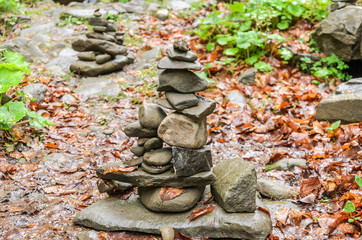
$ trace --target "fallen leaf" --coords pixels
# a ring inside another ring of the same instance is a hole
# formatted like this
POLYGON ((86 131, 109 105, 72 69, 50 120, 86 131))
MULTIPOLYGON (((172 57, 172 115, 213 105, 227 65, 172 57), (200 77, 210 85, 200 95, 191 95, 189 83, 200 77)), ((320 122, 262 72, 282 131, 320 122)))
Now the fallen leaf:
POLYGON ((166 201, 171 200, 175 198, 181 194, 182 194, 183 190, 182 188, 164 187, 162 187, 160 191, 160 196, 162 201, 166 201))
POLYGON ((130 167, 127 168, 119 166, 115 166, 117 167, 112 167, 106 168, 106 169, 103 173, 103 174, 112 173, 122 173, 120 174, 126 173, 130 173, 138 169, 138 166, 130 167))
POLYGON ((211 212, 215 209, 216 205, 214 204, 210 204, 212 205, 208 205, 203 208, 200 208, 193 211, 189 217, 188 216, 189 221, 191 221, 199 217, 211 212))
POLYGON ((289 215, 291 208, 287 207, 287 208, 281 210, 275 213, 275 215, 276 219, 284 225, 286 225, 287 221, 289 217, 289 215))

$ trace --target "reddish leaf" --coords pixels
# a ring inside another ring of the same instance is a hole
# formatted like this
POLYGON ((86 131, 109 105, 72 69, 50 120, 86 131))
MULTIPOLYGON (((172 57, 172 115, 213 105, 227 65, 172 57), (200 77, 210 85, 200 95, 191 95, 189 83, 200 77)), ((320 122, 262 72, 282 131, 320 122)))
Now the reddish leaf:
POLYGON ((268 209, 263 208, 259 206, 258 205, 258 210, 260 210, 266 213, 270 216, 271 216, 271 215, 268 209))
POLYGON ((162 201, 166 201, 171 200, 175 198, 181 194, 182 194, 183 190, 182 188, 164 187, 162 187, 160 191, 160 196, 162 201))
POLYGON ((275 215, 276 219, 284 225, 286 225, 287 221, 289 218, 289 216, 291 208, 287 207, 287 208, 281 210, 275 213, 275 215))
POLYGON ((46 143, 45 146, 50 148, 57 149, 58 149, 58 146, 54 144, 50 143, 46 143))
POLYGON ((208 205, 203 208, 201 208, 194 210, 191 214, 188 219, 190 220, 188 221, 191 221, 199 217, 211 212, 215 209, 216 205, 214 204, 210 204, 212 205, 208 205))
POLYGON ((119 166, 115 166, 117 167, 110 167, 106 169, 103 173, 103 174, 112 173, 122 173, 120 174, 126 173, 130 173, 138 169, 138 166, 130 167, 127 168, 119 166))

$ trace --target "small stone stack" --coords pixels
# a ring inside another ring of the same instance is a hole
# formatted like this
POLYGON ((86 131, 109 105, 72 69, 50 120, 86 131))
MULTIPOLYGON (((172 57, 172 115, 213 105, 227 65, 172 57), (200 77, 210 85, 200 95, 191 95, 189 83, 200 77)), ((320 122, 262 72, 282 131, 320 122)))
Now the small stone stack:
POLYGON ((98 8, 94 13, 94 17, 89 18, 89 24, 93 26, 93 32, 88 32, 85 37, 77 38, 72 44, 73 49, 80 52, 78 55, 79 60, 75 62, 70 66, 70 70, 76 73, 88 76, 94 76, 106 74, 116 71, 122 70, 123 67, 127 64, 133 63, 135 59, 134 55, 126 49, 123 44, 124 38, 124 32, 118 31, 119 25, 112 20, 108 20, 104 19, 98 8))
POLYGON ((357 0, 332 0, 333 4, 329 6, 329 11, 335 11, 343 8, 348 6, 355 5, 356 5, 357 0))

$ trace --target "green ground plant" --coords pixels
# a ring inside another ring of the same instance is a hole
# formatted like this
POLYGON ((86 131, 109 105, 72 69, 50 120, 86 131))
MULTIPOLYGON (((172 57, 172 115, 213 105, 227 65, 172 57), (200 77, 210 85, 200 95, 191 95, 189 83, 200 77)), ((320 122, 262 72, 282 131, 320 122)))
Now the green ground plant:
POLYGON ((20 0, 0 0, 0 14, 9 12, 14 13, 18 12, 18 11, 22 6, 22 4, 18 1, 20 0))
POLYGON ((80 25, 88 22, 88 19, 84 17, 78 18, 75 17, 70 15, 61 15, 60 17, 60 21, 56 24, 59 26, 65 26, 69 24, 78 25, 80 25))
POLYGON ((29 72, 29 64, 25 61, 23 56, 17 53, 12 52, 4 50, 0 55, 0 124, 0 129, 7 130, 11 129, 15 124, 20 124, 18 123, 26 117, 28 118, 25 122, 34 127, 41 128, 46 126, 53 125, 54 123, 39 115, 34 112, 27 109, 24 102, 26 99, 23 92, 19 93, 17 98, 13 99, 7 99, 5 102, 5 93, 11 91, 12 87, 18 86, 21 82, 23 78, 24 74, 29 72))

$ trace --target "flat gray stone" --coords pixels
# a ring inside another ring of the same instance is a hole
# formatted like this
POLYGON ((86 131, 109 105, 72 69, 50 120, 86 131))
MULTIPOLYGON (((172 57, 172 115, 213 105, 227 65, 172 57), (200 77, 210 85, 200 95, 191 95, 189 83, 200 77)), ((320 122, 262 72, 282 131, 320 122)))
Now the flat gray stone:
POLYGON ((288 199, 295 195, 299 195, 300 194, 291 187, 291 186, 287 185, 282 182, 276 180, 266 179, 261 178, 257 180, 257 184, 258 186, 257 188, 259 193, 265 197, 269 199, 274 199, 279 200, 288 199))
POLYGON ((156 129, 151 129, 145 128, 141 125, 139 121, 137 121, 127 125, 124 130, 125 134, 130 137, 142 137, 140 138, 147 137, 153 137, 157 136, 157 132, 156 129))
POLYGON ((123 163, 115 163, 113 164, 106 165, 97 169, 97 174, 100 178, 105 179, 111 179, 119 181, 133 184, 133 186, 141 186, 145 187, 150 186, 185 187, 194 186, 205 186, 215 181, 215 177, 212 171, 204 172, 199 173, 192 176, 186 177, 179 177, 170 171, 155 175, 147 173, 141 169, 125 174, 114 172, 103 174, 104 171, 109 167, 123 166, 123 163))
POLYGON ((115 41, 115 38, 113 36, 106 34, 104 34, 96 32, 90 32, 85 34, 89 38, 103 40, 113 42, 115 41))
POLYGON ((175 69, 186 70, 194 70, 198 71, 202 69, 202 67, 200 63, 198 62, 187 62, 175 60, 173 60, 168 57, 163 57, 159 62, 157 67, 160 69, 172 69, 177 70, 175 69))
POLYGON ((170 92, 166 92, 165 95, 167 100, 175 110, 181 111, 184 109, 192 107, 197 105, 199 101, 195 94, 191 93, 186 93, 170 92))
POLYGON ((108 54, 100 54, 102 55, 97 55, 95 59, 97 64, 102 64, 112 59, 112 56, 108 54))
POLYGON ((29 62, 32 62, 38 59, 39 60, 46 58, 46 56, 34 43, 30 38, 21 37, 18 37, 11 39, 4 42, 0 45, 1 47, 6 49, 20 54, 24 56, 25 60, 29 62))
POLYGON ((184 52, 178 51, 172 48, 168 49, 167 48, 166 52, 169 58, 173 60, 177 60, 181 61, 192 62, 196 61, 198 58, 198 56, 194 53, 190 51, 184 52))
POLYGON ((145 153, 144 158, 144 162, 149 165, 156 166, 162 166, 167 164, 170 163, 171 160, 173 155, 172 156, 172 152, 171 148, 162 148, 160 149, 159 149, 145 153))
POLYGON ((89 25, 94 26, 107 26, 108 21, 105 19, 101 17, 90 17, 88 21, 89 23, 89 25))
POLYGON ((183 93, 192 93, 206 90, 209 86, 208 82, 204 79, 201 78, 194 73, 187 70, 164 70, 159 76, 159 86, 156 91, 175 91, 183 93))
POLYGON ((146 128, 155 129, 157 129, 163 120, 166 116, 165 112, 161 107, 156 104, 149 103, 151 104, 145 104, 141 105, 138 112, 139 120, 142 126, 146 128))
POLYGON ((216 181, 211 185, 212 193, 215 197, 215 201, 222 206, 225 211, 230 212, 254 212, 256 208, 256 183, 257 181, 255 168, 249 163, 238 157, 219 162, 213 169, 216 179, 216 181))
POLYGON ((143 162, 143 157, 137 157, 139 158, 132 159, 125 162, 125 166, 129 167, 136 166, 140 166, 143 162))
POLYGON ((100 193, 104 193, 105 192, 109 193, 117 191, 117 190, 122 191, 126 190, 132 187, 132 184, 119 182, 114 180, 103 180, 101 178, 98 184, 98 189, 100 193))
POLYGON ((94 26, 93 29, 94 32, 103 33, 107 31, 107 26, 94 26))
POLYGON ((172 160, 174 171, 177 176, 190 176, 200 172, 206 171, 210 171, 213 165, 212 162, 211 150, 209 146, 205 146, 199 149, 189 149, 177 147, 172 147, 172 160))
POLYGON ((95 52, 93 51, 84 51, 86 52, 81 52, 78 54, 78 58, 81 60, 88 61, 94 61, 96 58, 95 52))
POLYGON ((146 164, 148 163, 143 162, 141 165, 141 169, 146 172, 152 174, 160 174, 165 172, 169 170, 172 166, 171 164, 167 164, 162 166, 153 166, 146 164))
POLYGON ((110 79, 106 78, 88 77, 89 78, 85 78, 81 79, 81 83, 80 84, 74 91, 78 94, 88 96, 101 96, 116 97, 122 94, 121 90, 118 84, 110 79))
POLYGON ((80 52, 87 51, 96 51, 104 53, 107 53, 113 56, 120 55, 127 55, 127 49, 123 46, 119 45, 115 43, 103 40, 95 39, 91 39, 93 38, 87 39, 79 38, 74 41, 73 41, 72 45, 73 49, 80 52))
POLYGON ((182 213, 156 213, 146 209, 142 204, 137 196, 128 200, 121 200, 113 197, 101 200, 79 212, 73 220, 74 224, 80 225, 104 231, 133 231, 154 234, 159 234, 162 227, 171 226, 175 231, 193 237, 225 238, 228 239, 234 238, 239 239, 264 240, 272 231, 272 227, 271 220, 267 213, 260 210, 250 213, 226 213, 218 204, 212 212, 204 215, 190 222, 188 218, 193 210, 198 207, 182 213))
POLYGON ((184 188, 182 193, 176 197, 170 200, 163 201, 160 196, 161 187, 139 187, 138 192, 141 201, 144 206, 148 209, 155 212, 183 212, 193 208, 200 199, 204 191, 205 185, 201 187, 194 187, 184 188))
POLYGON ((129 63, 129 59, 127 57, 118 55, 115 59, 112 60, 102 64, 97 64, 96 62, 82 61, 80 60, 75 62, 71 64, 70 69, 72 71, 78 74, 86 75, 91 77, 94 76, 102 75, 122 70, 125 65, 129 63))

